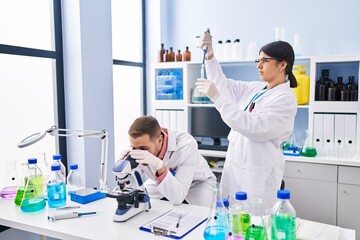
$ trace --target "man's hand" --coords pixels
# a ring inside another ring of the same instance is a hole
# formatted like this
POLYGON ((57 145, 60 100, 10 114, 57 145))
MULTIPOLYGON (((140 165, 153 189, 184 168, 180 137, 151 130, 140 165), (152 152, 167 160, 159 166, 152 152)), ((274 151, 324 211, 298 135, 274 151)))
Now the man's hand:
POLYGON ((120 160, 124 159, 129 153, 130 151, 128 148, 127 150, 123 150, 120 155, 119 157, 119 161, 120 160))
POLYGON ((200 37, 199 41, 199 45, 202 50, 206 44, 208 48, 207 51, 206 55, 207 59, 212 56, 213 52, 212 41, 212 37, 209 32, 206 31, 203 36, 200 37))
POLYGON ((209 80, 199 78, 195 84, 197 89, 202 93, 203 93, 209 97, 213 102, 221 95, 213 82, 209 80))
POLYGON ((136 161, 136 162, 142 164, 147 164, 152 168, 156 169, 157 171, 161 169, 163 166, 163 161, 155 156, 149 152, 145 150, 131 150, 130 153, 131 157, 137 160, 136 161))

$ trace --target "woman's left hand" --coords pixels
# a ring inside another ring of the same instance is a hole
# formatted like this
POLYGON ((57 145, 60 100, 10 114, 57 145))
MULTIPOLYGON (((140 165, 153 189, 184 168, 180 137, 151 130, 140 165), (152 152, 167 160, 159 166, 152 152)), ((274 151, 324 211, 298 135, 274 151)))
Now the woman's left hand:
POLYGON ((209 80, 199 78, 195 84, 197 89, 201 92, 208 96, 213 102, 220 96, 220 94, 218 90, 213 82, 209 80))

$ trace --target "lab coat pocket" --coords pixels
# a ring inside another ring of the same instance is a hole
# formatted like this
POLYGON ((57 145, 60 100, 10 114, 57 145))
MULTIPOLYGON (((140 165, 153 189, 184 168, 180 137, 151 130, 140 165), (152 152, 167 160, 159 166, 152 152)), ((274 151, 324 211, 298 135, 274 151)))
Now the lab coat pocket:
POLYGON ((256 165, 247 164, 242 167, 244 185, 246 186, 246 190, 249 195, 253 197, 257 196, 261 196, 264 194, 265 190, 265 167, 256 165))

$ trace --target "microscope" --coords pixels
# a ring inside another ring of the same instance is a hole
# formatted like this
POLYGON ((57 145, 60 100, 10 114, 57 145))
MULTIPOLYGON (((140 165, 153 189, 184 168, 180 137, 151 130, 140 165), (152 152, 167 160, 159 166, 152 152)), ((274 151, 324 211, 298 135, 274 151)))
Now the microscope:
POLYGON ((107 197, 112 198, 116 198, 118 205, 114 215, 113 220, 117 222, 123 222, 127 220, 137 214, 143 211, 147 211, 151 208, 150 199, 149 195, 148 195, 143 183, 140 171, 143 171, 137 168, 138 164, 129 154, 125 158, 116 162, 113 168, 113 173, 115 174, 118 185, 113 191, 106 193, 107 197))

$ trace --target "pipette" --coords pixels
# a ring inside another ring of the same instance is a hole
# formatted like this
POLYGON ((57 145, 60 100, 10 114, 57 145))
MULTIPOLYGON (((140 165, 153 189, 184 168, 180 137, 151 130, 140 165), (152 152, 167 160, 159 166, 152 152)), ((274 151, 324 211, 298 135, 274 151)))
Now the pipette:
POLYGON ((84 213, 78 212, 72 212, 70 213, 60 214, 56 214, 52 216, 48 216, 48 220, 50 221, 54 221, 64 219, 77 218, 86 215, 92 215, 98 213, 96 212, 82 212, 84 213))
MULTIPOLYGON (((200 76, 203 80, 205 77, 205 61, 208 48, 208 45, 204 45, 203 50, 203 57, 201 69, 201 76, 200 76)), ((210 29, 209 28, 205 31, 208 33, 210 33, 210 29)))

